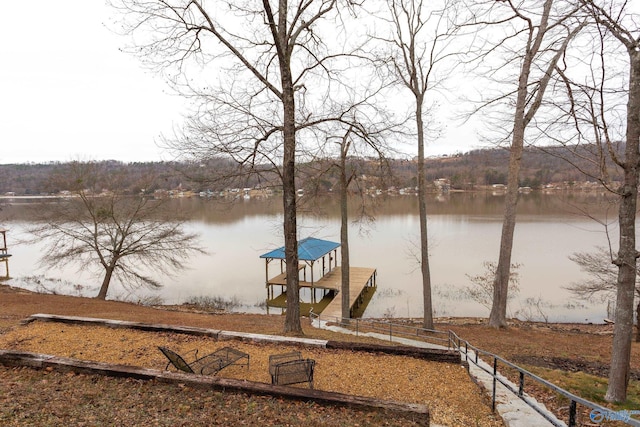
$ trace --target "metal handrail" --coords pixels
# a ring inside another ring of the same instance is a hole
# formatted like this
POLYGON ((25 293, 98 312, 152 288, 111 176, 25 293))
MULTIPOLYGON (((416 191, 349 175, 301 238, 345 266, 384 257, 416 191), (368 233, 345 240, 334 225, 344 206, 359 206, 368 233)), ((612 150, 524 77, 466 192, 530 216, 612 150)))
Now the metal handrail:
MULTIPOLYGON (((607 414, 615 411, 584 399, 571 393, 499 356, 481 349, 472 345, 467 341, 460 338, 450 329, 449 334, 452 345, 454 349, 465 356, 465 360, 472 363, 493 377, 492 403, 492 409, 495 410, 495 404, 496 382, 500 383, 510 391, 516 395, 532 408, 555 426, 562 426, 544 412, 530 399, 524 395, 524 385, 525 377, 528 377, 535 381, 567 398, 570 402, 568 426, 573 427, 576 425, 576 418, 577 404, 583 405, 593 411, 597 411, 601 414, 607 414), (517 390, 511 386, 510 382, 502 377, 498 373, 498 362, 499 362, 519 372, 519 386, 517 390), (493 369, 489 370, 480 364, 478 354, 493 358, 493 369), (469 358, 469 348, 475 353, 475 357, 469 358)), ((619 419, 629 425, 640 427, 640 420, 630 419, 619 419)))
MULTIPOLYGON (((363 324, 368 326, 368 331, 379 332, 389 336, 389 341, 393 341, 393 336, 412 338, 418 338, 427 341, 433 341, 443 346, 451 347, 448 332, 434 329, 420 328, 412 326, 399 324, 387 321, 372 319, 352 318, 348 318, 329 317, 330 321, 344 327, 355 329, 356 337, 362 333, 361 329, 363 324), (440 338, 436 336, 431 336, 427 334, 445 335, 447 338, 440 338), (403 332, 402 329, 414 331, 409 333, 403 332)), ((321 315, 310 312, 310 319, 317 318, 320 322, 321 315)))
MULTIPOLYGON (((570 401, 568 427, 576 427, 576 421, 577 405, 579 404, 588 408, 604 417, 608 414, 615 414, 615 411, 584 399, 575 395, 499 356, 481 349, 460 338, 452 329, 447 332, 401 325, 386 321, 380 321, 372 319, 336 319, 335 323, 352 327, 355 320, 356 336, 359 332, 360 323, 380 324, 385 326, 384 331, 390 335, 390 340, 393 340, 394 325, 396 329, 396 336, 401 335, 446 342, 448 348, 458 352, 461 356, 465 356, 465 361, 474 365, 491 376, 493 380, 492 397, 492 411, 495 412, 497 383, 501 384, 508 390, 518 397, 552 424, 557 427, 565 426, 565 424, 552 417, 524 393, 525 379, 527 377, 565 397, 570 401), (498 362, 517 371, 519 376, 519 384, 517 389, 513 387, 511 382, 498 373, 498 362), (480 354, 494 360, 489 370, 481 364, 480 354), (448 339, 426 336, 420 336, 420 331, 447 335, 448 339), (402 329, 416 329, 415 334, 409 334, 397 333, 402 329)), ((640 427, 640 420, 622 416, 615 419, 635 427, 640 427)), ((320 325, 321 318, 319 314, 309 313, 312 321, 315 317, 320 325)))

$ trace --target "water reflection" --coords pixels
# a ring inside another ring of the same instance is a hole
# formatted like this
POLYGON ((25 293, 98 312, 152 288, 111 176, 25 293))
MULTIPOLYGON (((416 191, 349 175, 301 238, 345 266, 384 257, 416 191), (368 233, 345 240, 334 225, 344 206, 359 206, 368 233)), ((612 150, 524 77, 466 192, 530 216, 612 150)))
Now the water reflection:
MULTIPOLYGON (((209 255, 191 258, 188 270, 177 277, 156 277, 165 287, 159 292, 144 290, 129 292, 120 286, 113 286, 108 297, 137 301, 160 300, 168 304, 182 303, 197 298, 217 298, 233 302, 232 311, 265 312, 264 303, 266 296, 263 262, 258 255, 282 245, 282 206, 279 199, 241 200, 236 203, 195 199, 174 199, 173 206, 189 218, 188 231, 198 232, 209 255)), ((606 307, 586 305, 573 299, 563 286, 584 279, 584 274, 567 258, 572 252, 587 251, 607 244, 603 227, 585 216, 585 212, 607 222, 615 222, 615 206, 602 194, 554 195, 532 193, 521 195, 512 261, 520 264, 520 295, 511 302, 510 313, 525 318, 572 321, 599 321, 606 316, 606 307)), ((481 274, 484 262, 497 258, 504 197, 481 193, 454 194, 430 200, 428 207, 430 234, 430 260, 436 316, 487 316, 489 310, 464 297, 463 288, 470 284, 467 275, 481 274)), ((372 222, 355 222, 351 224, 351 261, 353 266, 375 267, 378 272, 378 289, 366 309, 365 317, 418 317, 422 315, 422 292, 417 249, 419 230, 417 200, 413 195, 370 199, 364 209, 354 198, 350 212, 362 212, 375 218, 372 222)), ((12 202, 0 211, 0 225, 9 228, 8 245, 13 256, 10 262, 12 278, 39 275, 61 281, 47 284, 59 293, 78 294, 80 288, 88 297, 99 282, 87 271, 64 270, 40 271, 36 262, 46 242, 19 244, 30 216, 23 203, 12 202)), ((330 198, 314 200, 302 196, 299 223, 299 238, 310 236, 334 241, 339 238, 339 208, 337 200, 330 198)), ((12 285, 32 287, 13 278, 12 285)), ((609 229, 612 239, 616 240, 616 229, 609 229)))

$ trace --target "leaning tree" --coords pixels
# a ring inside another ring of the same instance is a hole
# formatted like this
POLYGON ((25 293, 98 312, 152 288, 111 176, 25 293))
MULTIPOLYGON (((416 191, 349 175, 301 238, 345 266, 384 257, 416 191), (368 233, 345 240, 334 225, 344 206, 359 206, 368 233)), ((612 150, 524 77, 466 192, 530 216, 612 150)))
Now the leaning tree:
POLYGON ((485 122, 489 124, 497 139, 507 143, 510 153, 499 254, 494 284, 493 301, 488 325, 498 328, 507 326, 506 316, 512 252, 515 231, 520 171, 520 166, 527 137, 532 141, 536 136, 526 133, 545 101, 545 93, 557 65, 562 59, 570 43, 584 25, 576 15, 579 7, 569 0, 519 1, 506 0, 498 2, 478 2, 476 12, 469 25, 479 25, 480 29, 476 41, 481 43, 477 62, 473 61, 480 82, 484 77, 490 80, 479 93, 481 97, 479 111, 483 112, 485 122), (497 31, 504 35, 494 37, 497 31), (507 128, 508 133, 498 133, 507 128))

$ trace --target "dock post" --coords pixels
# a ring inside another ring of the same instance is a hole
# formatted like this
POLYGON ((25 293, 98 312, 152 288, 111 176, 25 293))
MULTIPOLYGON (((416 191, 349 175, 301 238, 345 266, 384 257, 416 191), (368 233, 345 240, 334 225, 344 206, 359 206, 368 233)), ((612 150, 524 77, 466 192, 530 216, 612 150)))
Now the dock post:
POLYGON ((0 229, 0 233, 2 234, 2 240, 3 244, 0 248, 0 262, 4 262, 5 266, 6 274, 4 277, 0 277, 0 279, 10 279, 9 270, 8 258, 12 256, 8 252, 6 237, 6 232, 9 230, 4 229, 0 229))

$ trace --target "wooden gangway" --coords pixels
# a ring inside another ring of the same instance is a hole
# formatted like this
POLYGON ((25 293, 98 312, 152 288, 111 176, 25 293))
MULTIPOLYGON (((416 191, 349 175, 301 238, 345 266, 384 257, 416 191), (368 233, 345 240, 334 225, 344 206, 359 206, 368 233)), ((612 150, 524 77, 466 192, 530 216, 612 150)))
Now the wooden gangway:
MULTIPOLYGON (((349 306, 351 312, 360 301, 363 293, 367 287, 376 287, 376 269, 372 268, 355 267, 351 267, 349 281, 349 306)), ((325 317, 338 318, 342 318, 342 297, 339 292, 321 313, 325 317)), ((337 267, 323 278, 330 276, 331 284, 339 290, 341 282, 341 267, 337 267)))

